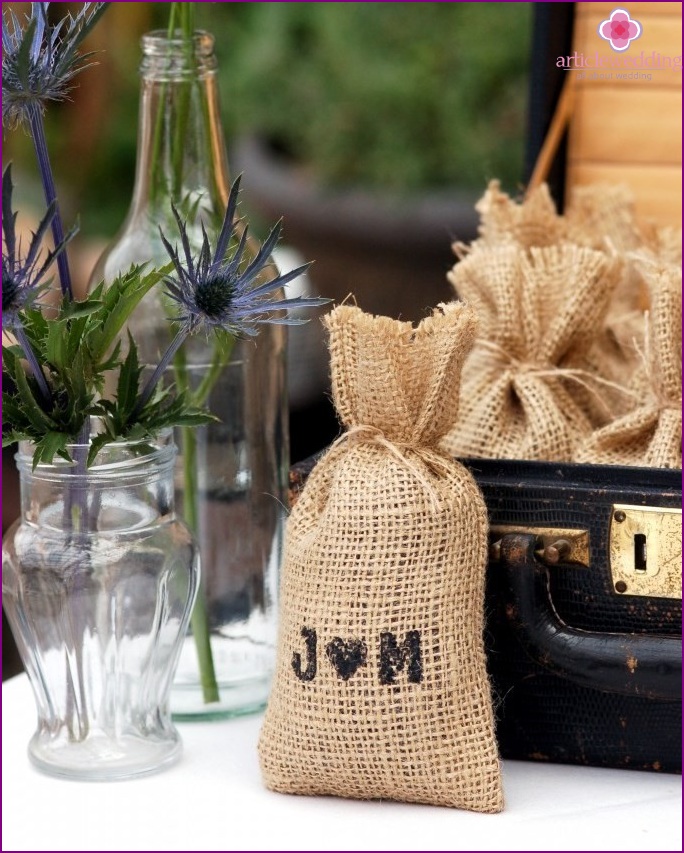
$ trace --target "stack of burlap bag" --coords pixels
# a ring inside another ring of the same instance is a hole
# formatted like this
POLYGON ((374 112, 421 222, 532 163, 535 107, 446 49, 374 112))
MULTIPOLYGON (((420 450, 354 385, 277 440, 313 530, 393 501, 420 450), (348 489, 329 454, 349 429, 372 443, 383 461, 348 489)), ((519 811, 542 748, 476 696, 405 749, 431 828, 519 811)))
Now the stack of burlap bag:
POLYGON ((472 476, 454 457, 486 457, 681 467, 681 241, 673 231, 637 229, 628 196, 620 189, 595 188, 578 191, 564 216, 559 216, 544 186, 517 205, 493 182, 478 207, 482 220, 479 240, 454 247, 461 258, 449 275, 460 300, 439 307, 417 326, 364 313, 356 307, 339 306, 324 320, 329 332, 333 397, 344 431, 317 463, 288 521, 281 586, 280 625, 275 680, 258 744, 264 783, 276 792, 403 800, 496 813, 504 806, 483 635, 485 570, 487 562, 487 508, 472 476))
POLYGON ((480 325, 475 345, 464 367, 460 415, 442 444, 453 456, 502 458, 681 468, 681 234, 674 229, 637 226, 629 193, 622 187, 594 186, 576 189, 564 215, 558 214, 545 184, 530 193, 525 201, 516 204, 493 181, 477 207, 481 216, 480 237, 470 245, 456 244, 454 250, 461 259, 448 275, 458 297, 474 306, 480 325))

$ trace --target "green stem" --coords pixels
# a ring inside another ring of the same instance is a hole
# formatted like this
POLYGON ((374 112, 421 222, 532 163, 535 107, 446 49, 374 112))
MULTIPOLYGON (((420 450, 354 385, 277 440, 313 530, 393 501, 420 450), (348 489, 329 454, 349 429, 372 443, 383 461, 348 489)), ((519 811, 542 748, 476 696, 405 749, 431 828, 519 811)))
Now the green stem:
MULTIPOLYGON (((192 80, 177 83, 178 89, 176 100, 176 115, 173 129, 172 154, 172 196, 177 203, 182 203, 183 177, 183 156, 187 131, 191 94, 192 80)), ((191 42, 188 49, 192 50, 191 42)))
MULTIPOLYGON (((169 112, 169 121, 173 127, 165 128, 164 121, 167 99, 172 88, 165 82, 160 89, 160 101, 154 127, 151 164, 152 178, 151 203, 155 204, 168 193, 176 204, 180 202, 179 195, 182 188, 184 139, 186 134, 192 81, 175 83, 179 90, 171 106, 175 108, 169 112), (164 165, 161 161, 164 133, 169 133, 171 140, 172 174, 172 186, 163 186, 164 172, 164 165)), ((167 30, 167 37, 172 40, 178 30, 187 42, 187 49, 191 58, 193 53, 194 15, 193 3, 175 3, 170 3, 169 24, 167 30)))
POLYGON ((192 405, 199 407, 204 406, 205 402, 224 367, 228 364, 234 347, 235 339, 231 338, 227 344, 222 346, 216 338, 214 344, 214 357, 210 368, 207 372, 196 390, 192 393, 192 405))
MULTIPOLYGON (((177 99, 176 119, 173 126, 172 155, 173 181, 172 188, 173 197, 178 201, 182 201, 181 196, 183 181, 183 157, 185 138, 187 131, 191 92, 193 81, 178 83, 179 88, 177 99)), ((192 3, 174 3, 171 5, 177 8, 178 27, 186 44, 188 66, 192 63, 194 48, 193 38, 194 34, 194 12, 192 3)), ((173 38, 174 32, 170 20, 169 36, 173 38)), ((171 15, 173 17, 173 8, 171 15)))
MULTIPOLYGON (((220 698, 210 639, 211 634, 204 592, 204 584, 202 579, 191 617, 191 626, 196 649, 203 698, 205 703, 218 702, 220 698)), ((183 501, 184 520, 197 537, 199 533, 197 465, 197 443, 194 429, 190 427, 181 427, 181 436, 184 484, 183 501)))
MULTIPOLYGON (((205 703, 218 702, 220 698, 211 645, 211 632, 203 583, 202 580, 191 618, 191 627, 195 643, 203 698, 205 703)), ((197 443, 195 429, 191 427, 180 427, 183 464, 183 513, 185 522, 199 541, 199 493, 197 473, 197 443)), ((221 372, 230 359, 234 344, 234 339, 221 343, 216 338, 212 365, 193 395, 193 403, 198 406, 203 404, 221 372)), ((175 353, 173 365, 177 389, 181 392, 188 389, 188 375, 186 355, 182 348, 175 353)))
POLYGON ((167 35, 169 39, 173 38, 175 31, 177 27, 178 7, 183 4, 173 2, 170 4, 169 21, 167 32, 167 35))
POLYGON ((150 201, 155 210, 158 206, 159 196, 164 197, 164 192, 160 185, 163 175, 163 166, 160 155, 164 130, 164 121, 165 103, 167 91, 167 83, 162 83, 160 102, 156 118, 152 145, 151 174, 151 184, 150 201))
MULTIPOLYGON (((164 91, 155 126, 152 168, 156 178, 155 185, 163 194, 169 194, 176 204, 182 203, 184 151, 193 81, 177 82, 173 100, 174 111, 170 114, 171 128, 164 127, 164 113, 167 90, 164 91), (160 161, 164 133, 168 133, 171 145, 171 179, 168 186, 158 187, 165 166, 160 161)), ((203 581, 201 584, 191 618, 191 626, 196 650, 204 703, 218 702, 220 698, 210 639, 211 632, 203 581)), ((199 541, 199 490, 197 464, 197 441, 194 428, 182 427, 180 431, 183 472, 183 510, 184 520, 199 541)), ((174 355, 173 366, 178 391, 189 391, 193 405, 202 406, 208 397, 222 370, 229 361, 234 343, 215 339, 213 362, 194 393, 190 388, 185 347, 181 347, 174 355)), ((194 32, 194 3, 171 3, 168 37, 173 38, 179 29, 187 42, 189 52, 194 50, 192 39, 194 32)))

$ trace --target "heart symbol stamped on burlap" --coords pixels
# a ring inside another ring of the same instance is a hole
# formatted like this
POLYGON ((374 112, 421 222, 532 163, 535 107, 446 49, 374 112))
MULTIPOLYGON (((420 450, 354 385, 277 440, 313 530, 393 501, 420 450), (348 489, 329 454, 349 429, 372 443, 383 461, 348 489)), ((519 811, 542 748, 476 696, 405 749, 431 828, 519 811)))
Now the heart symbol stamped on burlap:
POLYGON ((340 678, 346 681, 356 672, 359 667, 365 665, 367 656, 367 646, 362 640, 354 639, 345 640, 336 636, 326 647, 327 656, 340 678))

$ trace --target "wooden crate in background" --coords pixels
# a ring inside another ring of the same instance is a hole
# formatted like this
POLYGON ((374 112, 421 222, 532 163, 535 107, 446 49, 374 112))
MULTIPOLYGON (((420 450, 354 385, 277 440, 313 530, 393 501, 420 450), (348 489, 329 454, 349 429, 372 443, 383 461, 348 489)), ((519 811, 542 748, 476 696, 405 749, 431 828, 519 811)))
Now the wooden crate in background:
MULTIPOLYGON (((585 75, 574 71, 575 95, 568 145, 566 186, 571 192, 572 186, 599 182, 628 184, 635 193, 637 214, 655 221, 659 224, 680 226, 682 219, 682 73, 680 68, 588 69, 585 75), (617 79, 615 74, 633 71, 651 75, 651 79, 617 79), (612 75, 610 79, 592 77, 594 71, 612 75)), ((624 3, 581 2, 576 4, 573 51, 587 55, 614 56, 650 56, 653 51, 665 58, 682 57, 682 5, 677 2, 646 2, 624 3), (624 53, 617 53, 598 33, 598 26, 619 5, 642 25, 642 33, 624 53)))

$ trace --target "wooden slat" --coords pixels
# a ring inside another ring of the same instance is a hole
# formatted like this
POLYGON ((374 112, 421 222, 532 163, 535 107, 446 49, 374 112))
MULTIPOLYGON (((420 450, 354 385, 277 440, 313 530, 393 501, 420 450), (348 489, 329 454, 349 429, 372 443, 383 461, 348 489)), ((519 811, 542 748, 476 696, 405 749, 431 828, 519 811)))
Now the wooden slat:
POLYGON ((661 59, 681 57, 682 12, 680 3, 577 3, 572 52, 582 53, 596 64, 596 57, 605 58, 605 66, 567 72, 575 87, 574 107, 570 127, 566 183, 570 194, 576 184, 599 183, 626 183, 634 192, 638 216, 655 220, 658 224, 681 226, 681 151, 682 79, 681 70, 650 68, 643 63, 655 52, 661 59), (619 5, 642 24, 642 35, 624 52, 616 52, 598 34, 598 25, 619 5), (632 80, 620 75, 633 74, 632 80))
POLYGON ((670 225, 681 227, 682 217, 682 168, 677 166, 633 165, 581 162, 569 161, 567 169, 568 186, 598 183, 625 184, 631 188, 635 195, 635 202, 637 215, 654 221, 660 225, 670 225))
POLYGON ((603 161, 618 163, 682 165, 682 99, 680 91, 656 89, 638 83, 626 84, 587 86, 577 97, 571 125, 570 145, 571 157, 575 160, 603 161))
POLYGON ((577 2, 575 6, 575 17, 588 16, 592 17, 601 16, 601 20, 605 20, 616 7, 624 8, 629 12, 631 17, 640 20, 640 16, 654 15, 659 16, 681 16, 681 4, 677 2, 614 2, 610 3, 602 2, 577 2))
MULTIPOLYGON (((674 67, 653 68, 643 64, 640 68, 637 62, 656 61, 659 53, 661 62, 664 66, 668 59, 681 58, 682 21, 680 4, 642 4, 648 7, 640 16, 633 9, 637 4, 630 4, 628 11, 642 24, 642 35, 624 52, 614 51, 606 41, 598 35, 598 26, 610 13, 615 6, 608 6, 608 11, 604 13, 593 9, 576 19, 573 43, 573 52, 582 53, 594 61, 597 54, 606 61, 606 67, 597 70, 606 73, 620 73, 632 71, 640 71, 651 74, 650 86, 682 89, 682 72, 674 67), (667 5, 676 7, 677 15, 667 16, 653 15, 650 6, 667 5), (618 62, 620 67, 612 67, 612 61, 618 62)), ((602 6, 608 4, 577 4, 577 5, 602 6)), ((592 72, 597 69, 586 69, 592 72)), ((578 82, 582 82, 578 75, 578 82)))

